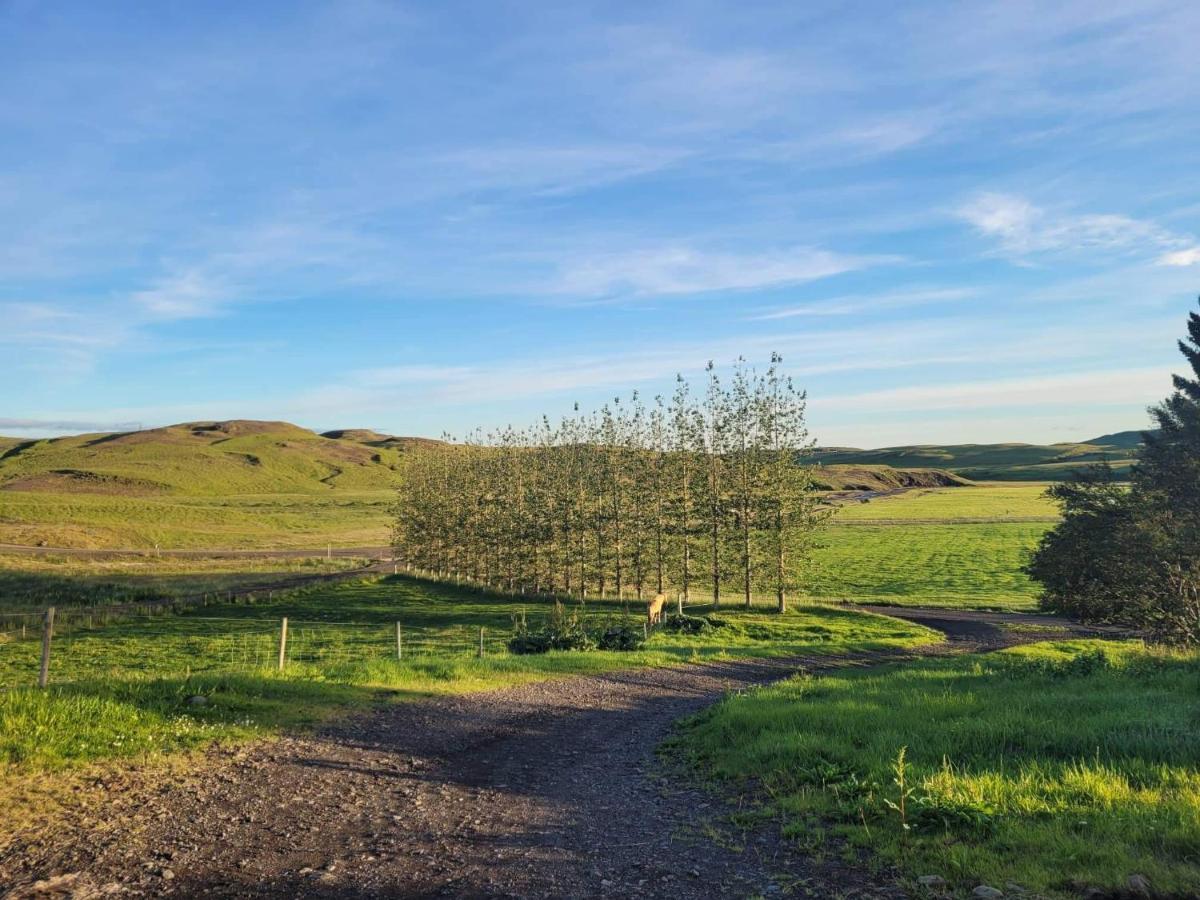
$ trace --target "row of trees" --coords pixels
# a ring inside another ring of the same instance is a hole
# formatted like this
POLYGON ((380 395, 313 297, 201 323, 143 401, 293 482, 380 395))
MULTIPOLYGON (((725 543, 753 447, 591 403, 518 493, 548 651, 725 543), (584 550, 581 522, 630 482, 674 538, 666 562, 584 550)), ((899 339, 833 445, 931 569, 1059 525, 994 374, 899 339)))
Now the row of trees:
POLYGON ((1147 629, 1159 637, 1184 643, 1200 644, 1200 314, 1189 315, 1188 336, 1178 344, 1192 370, 1193 377, 1174 376, 1174 394, 1150 411, 1158 430, 1143 434, 1143 444, 1128 485, 1118 483, 1108 465, 1094 468, 1050 490, 1063 508, 1063 522, 1044 537, 1027 570, 1044 585, 1043 604, 1047 609, 1091 621, 1115 623, 1147 629))
POLYGON ((677 592, 680 606, 701 591, 719 605, 731 589, 749 606, 755 594, 771 593, 782 612, 791 593, 801 587, 815 530, 825 515, 802 455, 810 448, 805 423, 805 396, 782 371, 780 357, 773 355, 769 368, 760 373, 739 359, 726 385, 710 362, 702 390, 696 393, 681 375, 671 398, 615 400, 590 415, 577 413, 552 426, 548 419, 529 430, 509 429, 408 452, 396 513, 394 541, 399 558, 417 568, 506 590, 640 599, 660 592, 677 592))

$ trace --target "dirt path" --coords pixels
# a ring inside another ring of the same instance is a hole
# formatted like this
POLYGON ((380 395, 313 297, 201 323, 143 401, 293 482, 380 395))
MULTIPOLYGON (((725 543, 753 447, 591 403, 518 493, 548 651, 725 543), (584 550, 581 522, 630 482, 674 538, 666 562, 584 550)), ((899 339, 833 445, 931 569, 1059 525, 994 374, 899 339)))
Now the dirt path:
MULTIPOLYGON (((629 671, 428 702, 383 705, 310 738, 288 738, 234 751, 216 751, 201 774, 159 784, 123 783, 99 815, 70 829, 62 841, 16 843, 0 861, 0 883, 15 886, 12 897, 30 897, 33 881, 58 876, 62 895, 95 896, 101 891, 129 896, 300 897, 715 897, 774 896, 803 887, 813 896, 896 897, 901 893, 885 879, 873 881, 864 868, 829 860, 819 864, 789 851, 773 833, 728 834, 713 840, 729 813, 698 789, 665 776, 654 752, 673 722, 719 699, 725 692, 785 677, 800 668, 816 670, 912 657, 900 651, 839 658, 758 660, 629 671)), ((948 623, 948 643, 922 654, 986 649, 1031 638, 978 622, 948 623)))

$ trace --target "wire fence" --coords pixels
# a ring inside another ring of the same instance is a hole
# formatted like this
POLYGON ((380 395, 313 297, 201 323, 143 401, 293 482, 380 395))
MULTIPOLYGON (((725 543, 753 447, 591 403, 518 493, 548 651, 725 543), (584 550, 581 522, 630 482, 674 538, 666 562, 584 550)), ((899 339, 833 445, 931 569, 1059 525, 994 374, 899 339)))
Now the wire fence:
POLYGON ((481 657, 507 654, 508 630, 476 626, 412 627, 401 621, 364 623, 192 615, 124 615, 109 623, 101 613, 88 617, 85 610, 50 610, 40 613, 0 613, 0 689, 136 678, 180 678, 201 673, 256 673, 312 667, 327 675, 378 662, 481 657))

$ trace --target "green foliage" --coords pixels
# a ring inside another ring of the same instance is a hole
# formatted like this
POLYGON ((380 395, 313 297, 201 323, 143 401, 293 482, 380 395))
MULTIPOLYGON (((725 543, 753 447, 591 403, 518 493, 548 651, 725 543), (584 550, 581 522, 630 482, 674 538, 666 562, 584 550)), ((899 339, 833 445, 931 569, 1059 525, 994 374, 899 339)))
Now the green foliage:
POLYGON ((1043 606, 1068 612, 1087 620, 1113 622, 1147 629, 1163 640, 1200 645, 1200 313, 1189 314, 1189 337, 1178 344, 1195 377, 1174 376, 1175 393, 1152 410, 1159 429, 1145 434, 1144 445, 1127 492, 1114 485, 1111 470, 1104 465, 1050 491, 1062 505, 1063 522, 1043 538, 1028 569, 1043 586, 1043 606))
POLYGON ((912 876, 939 873, 959 888, 1013 881, 1041 897, 1078 897, 1082 885, 1119 890, 1131 873, 1143 873, 1163 895, 1193 896, 1200 888, 1200 654, 1124 644, 1079 641, 1038 644, 977 658, 953 658, 804 677, 732 697, 687 723, 676 741, 709 775, 760 791, 787 833, 803 832, 805 822, 822 819, 853 844, 871 848, 912 876))
MULTIPOLYGON (((583 620, 582 609, 567 612, 562 603, 555 602, 543 625, 534 631, 529 629, 523 612, 514 619, 513 637, 507 643, 509 652, 520 655, 546 653, 550 651, 591 651, 598 645, 589 632, 583 620)), ((609 646, 601 649, 617 649, 609 646)))
POLYGON ((694 403, 682 378, 669 408, 660 397, 648 409, 635 392, 627 403, 618 397, 590 415, 570 416, 553 428, 546 419, 536 428, 473 435, 464 442, 430 447, 408 454, 396 510, 394 545, 402 558, 424 572, 512 592, 643 599, 673 588, 689 600, 695 584, 703 583, 715 604, 729 583, 736 584, 743 604, 750 605, 756 592, 772 594, 780 611, 802 582, 812 546, 809 536, 826 516, 810 471, 799 459, 809 446, 804 424, 805 398, 781 372, 781 359, 775 356, 762 374, 737 361, 731 386, 723 386, 710 363, 703 403, 694 403))
POLYGON ((715 616, 692 616, 684 614, 671 614, 663 618, 662 627, 665 631, 684 634, 701 634, 726 625, 726 621, 715 616))
POLYGON ((645 639, 642 625, 628 621, 607 623, 598 634, 596 640, 598 649, 610 651, 629 652, 640 650, 645 646, 645 639))

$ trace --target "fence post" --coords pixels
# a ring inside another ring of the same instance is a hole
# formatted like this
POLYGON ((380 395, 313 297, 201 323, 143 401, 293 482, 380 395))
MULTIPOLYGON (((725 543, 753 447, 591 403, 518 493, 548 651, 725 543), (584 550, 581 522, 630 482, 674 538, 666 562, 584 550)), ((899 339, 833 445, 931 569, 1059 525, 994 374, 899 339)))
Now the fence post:
POLYGON ((52 637, 55 614, 55 607, 51 606, 46 609, 44 616, 40 665, 38 684, 39 688, 46 688, 48 684, 49 667, 52 637))
POLYGON ((484 655, 484 628, 482 625, 479 630, 479 642, 478 657, 483 659, 484 655))
POLYGON ((395 625, 396 654, 398 660, 403 660, 402 629, 401 622, 397 621, 395 625))
POLYGON ((286 650, 288 630, 288 618, 284 616, 281 620, 278 654, 278 670, 282 672, 284 670, 286 655, 286 650))

